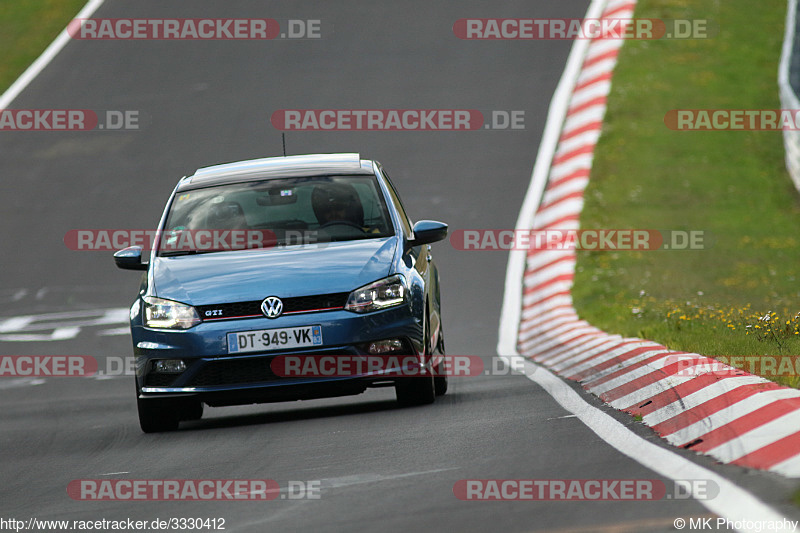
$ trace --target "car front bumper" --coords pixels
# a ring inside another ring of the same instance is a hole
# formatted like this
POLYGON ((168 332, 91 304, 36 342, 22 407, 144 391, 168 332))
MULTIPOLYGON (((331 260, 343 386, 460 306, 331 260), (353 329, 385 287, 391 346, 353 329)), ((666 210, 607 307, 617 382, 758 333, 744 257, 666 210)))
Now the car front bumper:
POLYGON ((188 330, 170 331, 149 329, 134 321, 131 328, 136 360, 137 386, 140 398, 192 397, 211 405, 227 405, 328 397, 361 393, 369 386, 391 385, 397 374, 388 370, 355 375, 318 375, 290 377, 275 371, 275 364, 280 356, 329 356, 356 359, 367 354, 365 345, 374 341, 389 339, 402 339, 405 345, 404 355, 413 355, 418 359, 424 347, 422 320, 413 315, 409 306, 404 305, 363 315, 341 310, 281 316, 277 319, 255 318, 232 320, 206 321, 188 330), (320 325, 322 333, 321 347, 241 353, 228 353, 227 337, 228 333, 303 326, 320 325), (179 359, 187 366, 183 373, 155 373, 153 361, 179 359))

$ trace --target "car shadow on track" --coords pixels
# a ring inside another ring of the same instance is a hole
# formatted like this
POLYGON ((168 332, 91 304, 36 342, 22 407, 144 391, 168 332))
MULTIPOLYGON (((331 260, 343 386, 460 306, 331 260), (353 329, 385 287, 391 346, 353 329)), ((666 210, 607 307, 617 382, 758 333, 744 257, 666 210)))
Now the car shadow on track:
MULTIPOLYGON (((414 407, 400 407, 394 399, 343 404, 307 407, 294 407, 298 404, 287 403, 287 408, 282 410, 248 414, 235 414, 227 416, 219 416, 193 421, 182 422, 179 431, 193 431, 268 424, 355 415, 385 411, 400 410, 414 410, 414 407)), ((216 408, 206 408, 206 413, 214 413, 216 408)), ((223 407, 219 412, 224 414, 223 407)))

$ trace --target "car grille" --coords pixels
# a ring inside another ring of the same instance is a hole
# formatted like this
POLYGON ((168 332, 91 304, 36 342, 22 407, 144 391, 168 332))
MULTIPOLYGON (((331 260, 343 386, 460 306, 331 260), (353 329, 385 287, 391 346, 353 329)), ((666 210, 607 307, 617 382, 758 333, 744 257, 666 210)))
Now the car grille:
POLYGON ((151 373, 145 376, 144 385, 148 387, 167 387, 171 386, 173 382, 177 379, 178 375, 174 374, 169 374, 151 373))
POLYGON ((280 378, 271 370, 270 359, 261 357, 237 360, 214 361, 207 364, 183 386, 188 387, 198 387, 247 384, 276 380, 280 378))
MULTIPOLYGON (((335 293, 330 294, 283 298, 283 314, 292 314, 328 310, 343 309, 350 293, 335 293)), ((197 306, 196 308, 201 318, 205 321, 233 319, 237 318, 260 317, 264 316, 261 310, 262 299, 253 301, 197 306)))

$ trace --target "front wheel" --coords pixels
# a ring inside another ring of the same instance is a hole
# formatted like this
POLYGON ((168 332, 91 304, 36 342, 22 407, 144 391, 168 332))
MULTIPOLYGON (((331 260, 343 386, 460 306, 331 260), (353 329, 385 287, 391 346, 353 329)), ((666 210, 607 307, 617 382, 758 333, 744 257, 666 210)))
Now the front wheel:
POLYGON ((177 429, 179 425, 179 419, 169 402, 162 400, 143 400, 139 399, 137 401, 140 426, 143 432, 150 433, 173 431, 177 429))
POLYGON ((435 392, 434 379, 432 375, 428 375, 423 377, 408 377, 400 378, 395 385, 396 396, 399 404, 405 406, 410 406, 430 404, 434 402, 435 398, 435 392))
POLYGON ((180 411, 179 407, 174 400, 162 399, 143 399, 139 398, 138 383, 136 388, 137 396, 137 406, 140 425, 143 432, 148 433, 153 433, 169 431, 173 431, 178 428, 180 419, 180 411))
MULTIPOLYGON (((442 396, 448 391, 448 383, 447 368, 443 359, 437 367, 434 379, 435 393, 436 396, 442 396)), ((438 351, 444 358, 445 354, 444 339, 442 328, 440 326, 440 333, 438 345, 438 351)))
POLYGON ((203 403, 198 401, 192 401, 186 403, 181 411, 180 420, 192 421, 193 420, 199 420, 202 418, 204 409, 203 407, 203 403))
POLYGON ((443 362, 438 365, 437 370, 437 374, 434 379, 435 396, 443 396, 447 392, 448 388, 448 378, 446 374, 446 368, 443 362))
MULTIPOLYGON (((435 401, 436 394, 435 379, 431 373, 426 375, 418 377, 403 377, 399 378, 395 385, 396 396, 399 404, 403 406, 410 406, 430 404, 435 401)), ((427 337, 429 330, 429 319, 426 312, 425 319, 425 328, 423 332, 424 338, 424 347, 423 352, 426 358, 426 364, 431 353, 429 341, 427 337)))

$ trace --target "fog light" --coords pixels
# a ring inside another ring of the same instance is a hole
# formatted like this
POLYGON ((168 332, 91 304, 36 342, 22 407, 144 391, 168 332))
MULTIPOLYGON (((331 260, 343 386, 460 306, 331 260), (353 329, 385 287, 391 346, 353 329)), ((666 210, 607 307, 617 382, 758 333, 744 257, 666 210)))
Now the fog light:
POLYGON ((374 355, 388 354, 395 353, 399 353, 404 351, 404 343, 400 340, 394 339, 377 341, 370 343, 367 350, 369 354, 374 355))
POLYGON ((158 373, 173 374, 181 373, 186 370, 186 366, 183 360, 171 359, 166 360, 158 360, 154 362, 154 371, 158 373))

